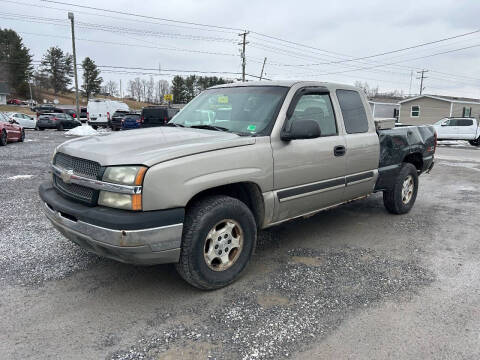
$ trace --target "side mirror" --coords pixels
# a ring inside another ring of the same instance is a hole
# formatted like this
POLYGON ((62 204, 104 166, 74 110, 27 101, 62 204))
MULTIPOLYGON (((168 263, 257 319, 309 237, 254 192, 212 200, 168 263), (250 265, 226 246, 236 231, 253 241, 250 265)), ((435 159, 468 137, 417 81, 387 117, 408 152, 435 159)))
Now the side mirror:
POLYGON ((282 131, 281 136, 281 140, 288 141, 298 139, 308 139, 317 138, 321 136, 321 131, 319 126, 317 122, 313 120, 296 120, 291 124, 290 131, 282 131))
POLYGON ((441 127, 448 126, 448 123, 444 123, 440 125, 443 126, 441 127))

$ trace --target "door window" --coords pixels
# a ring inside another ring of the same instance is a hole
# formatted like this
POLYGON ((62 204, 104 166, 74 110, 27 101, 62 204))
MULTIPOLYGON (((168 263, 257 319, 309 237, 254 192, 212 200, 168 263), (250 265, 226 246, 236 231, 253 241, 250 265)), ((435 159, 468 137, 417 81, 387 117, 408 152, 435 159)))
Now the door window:
POLYGON ((287 125, 288 129, 295 120, 313 120, 320 126, 321 136, 328 136, 337 135, 337 129, 336 122, 329 94, 306 94, 301 96, 295 107, 287 125))
POLYGON ((360 96, 357 91, 349 90, 337 90, 336 92, 337 96, 341 109, 346 130, 347 134, 363 133, 368 132, 368 121, 364 106, 360 96))

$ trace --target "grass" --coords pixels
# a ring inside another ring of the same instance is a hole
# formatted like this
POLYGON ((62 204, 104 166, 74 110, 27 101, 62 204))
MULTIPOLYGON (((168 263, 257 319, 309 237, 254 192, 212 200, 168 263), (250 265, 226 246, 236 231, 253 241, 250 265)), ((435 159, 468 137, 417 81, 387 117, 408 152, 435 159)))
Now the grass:
MULTIPOLYGON (((54 99, 57 99, 61 105, 75 105, 75 93, 58 94, 55 96, 52 90, 43 90, 40 97, 47 100, 49 102, 53 102, 54 99)), ((135 110, 139 110, 146 106, 153 105, 149 103, 136 101, 118 98, 111 96, 97 96, 94 98, 104 98, 114 100, 121 101, 127 104, 131 109, 135 110)), ((86 106, 87 104, 86 98, 80 95, 80 106, 86 106)))
POLYGON ((31 111, 29 107, 28 106, 10 105, 0 105, 0 112, 18 112, 30 115, 34 115, 35 113, 31 111))

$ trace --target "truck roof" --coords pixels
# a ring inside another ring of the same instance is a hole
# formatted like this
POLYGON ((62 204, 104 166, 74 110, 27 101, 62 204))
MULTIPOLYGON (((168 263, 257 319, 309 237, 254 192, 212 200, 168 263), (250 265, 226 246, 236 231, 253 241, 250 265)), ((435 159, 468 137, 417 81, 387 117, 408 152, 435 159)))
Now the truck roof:
POLYGON ((298 84, 305 86, 314 86, 335 87, 339 87, 345 89, 359 90, 359 89, 351 85, 327 82, 316 81, 294 80, 280 80, 276 81, 263 81, 241 82, 237 82, 219 85, 214 86, 209 89, 215 88, 238 87, 261 86, 272 86, 291 87, 298 84))

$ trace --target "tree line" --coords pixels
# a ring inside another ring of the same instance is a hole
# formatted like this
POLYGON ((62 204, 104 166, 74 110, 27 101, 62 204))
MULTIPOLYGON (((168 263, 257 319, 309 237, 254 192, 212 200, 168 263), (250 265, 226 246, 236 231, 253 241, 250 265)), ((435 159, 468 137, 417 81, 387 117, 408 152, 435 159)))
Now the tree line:
MULTIPOLYGON (((72 83, 74 74, 73 63, 73 56, 69 53, 56 46, 51 47, 45 52, 37 69, 32 64, 32 56, 29 49, 23 44, 22 39, 13 29, 0 29, 0 81, 6 79, 12 94, 23 97, 30 97, 30 83, 32 86, 33 98, 40 98, 42 89, 53 90, 54 95, 72 92, 72 83)), ((130 99, 151 103, 162 103, 166 94, 173 93, 174 103, 186 103, 205 89, 211 86, 227 83, 232 81, 220 77, 212 76, 213 77, 191 75, 186 77, 174 76, 171 86, 167 80, 154 80, 153 75, 146 79, 138 77, 130 81, 121 90, 121 83, 111 80, 104 83, 100 69, 90 57, 86 57, 80 64, 83 73, 82 78, 83 82, 80 90, 87 100, 93 96, 102 95, 108 95, 116 97, 122 97, 126 94, 130 99)))

